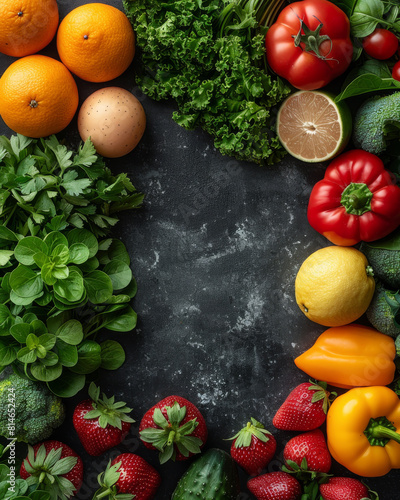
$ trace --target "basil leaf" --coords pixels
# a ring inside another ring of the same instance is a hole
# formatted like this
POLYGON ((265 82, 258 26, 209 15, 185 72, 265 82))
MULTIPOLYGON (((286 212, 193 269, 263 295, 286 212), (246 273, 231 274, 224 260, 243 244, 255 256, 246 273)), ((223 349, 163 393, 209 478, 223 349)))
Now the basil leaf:
POLYGON ((87 275, 84 279, 84 283, 88 298, 91 303, 96 304, 100 304, 106 302, 112 295, 113 291, 113 287, 112 282, 109 276, 103 272, 98 270, 95 270, 87 275))
POLYGON ((117 342, 112 340, 106 340, 100 344, 101 348, 101 368, 109 370, 115 370, 121 367, 125 360, 125 354, 124 350, 121 345, 117 342))
POLYGON ((67 367, 71 367, 77 364, 78 360, 78 351, 76 346, 68 344, 62 340, 58 339, 56 343, 56 351, 60 362, 63 366, 67 367))
POLYGON ((39 274, 29 268, 19 264, 17 268, 12 271, 10 277, 10 285, 13 291, 19 296, 28 298, 37 295, 42 292, 43 288, 43 282, 39 274))
POLYGON ((79 229, 77 228, 70 231, 67 236, 70 246, 71 246, 75 243, 83 244, 87 246, 89 250, 89 258, 94 257, 98 250, 98 243, 97 239, 95 235, 89 231, 85 229, 79 229))
POLYGON ((47 255, 51 255, 56 247, 59 245, 63 245, 67 247, 68 247, 68 241, 65 235, 62 233, 58 231, 52 231, 46 235, 43 241, 47 245, 48 251, 47 250, 47 255))
POLYGON ((96 342, 91 340, 85 340, 78 348, 78 361, 75 366, 70 368, 74 373, 83 374, 87 374, 91 373, 95 371, 100 367, 101 363, 101 349, 100 345, 96 342))
POLYGON ((113 290, 120 290, 128 286, 131 281, 132 277, 132 271, 129 266, 125 262, 118 260, 114 260, 105 265, 104 271, 109 277, 111 279, 113 290))
POLYGON ((71 345, 78 345, 83 339, 83 333, 82 324, 77 320, 72 319, 66 322, 59 327, 55 333, 56 337, 71 345))
POLYGON ((30 367, 31 374, 39 381, 48 382, 55 380, 61 375, 62 371, 62 367, 61 362, 53 366, 46 366, 39 361, 32 364, 30 367))
POLYGON ((73 270, 69 274, 68 278, 62 280, 58 280, 54 285, 54 292, 62 298, 66 299, 69 302, 75 302, 79 301, 82 297, 84 292, 84 282, 82 277, 77 271, 73 270))
POLYGON ((85 244, 81 243, 75 243, 70 246, 69 251, 69 262, 71 263, 78 264, 82 264, 86 262, 89 258, 90 253, 88 248, 85 244))
POLYGON ((62 398, 67 398, 75 396, 78 392, 82 390, 85 384, 85 375, 77 373, 74 373, 69 370, 64 368, 62 371, 62 376, 56 380, 47 382, 49 388, 53 393, 62 398))
POLYGON ((354 7, 354 11, 350 18, 351 30, 354 37, 362 38, 367 36, 373 32, 379 23, 383 20, 384 10, 384 3, 380 0, 358 0, 354 7))
POLYGON ((103 327, 109 329, 107 330, 122 332, 128 332, 132 330, 136 327, 137 321, 137 315, 135 311, 129 306, 125 306, 122 311, 117 311, 109 313, 105 313, 102 319, 103 323, 103 327))
POLYGON ((28 266, 35 264, 34 255, 40 252, 46 254, 47 250, 47 246, 42 239, 35 236, 28 236, 19 241, 14 251, 16 259, 22 264, 28 266))

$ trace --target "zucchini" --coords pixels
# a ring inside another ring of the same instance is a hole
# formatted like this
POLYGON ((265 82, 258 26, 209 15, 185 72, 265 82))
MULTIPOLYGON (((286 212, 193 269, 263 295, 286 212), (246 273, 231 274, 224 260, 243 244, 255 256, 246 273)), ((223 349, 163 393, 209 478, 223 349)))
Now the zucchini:
POLYGON ((207 451, 191 464, 185 474, 181 477, 173 494, 170 500, 236 500, 240 493, 239 479, 236 465, 231 456, 224 451, 216 448, 212 448, 207 451))

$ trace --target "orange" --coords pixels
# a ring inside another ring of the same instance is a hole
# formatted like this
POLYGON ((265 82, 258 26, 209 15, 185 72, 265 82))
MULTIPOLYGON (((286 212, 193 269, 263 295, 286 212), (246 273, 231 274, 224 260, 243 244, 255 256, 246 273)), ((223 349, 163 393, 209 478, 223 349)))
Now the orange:
POLYGON ((35 138, 43 137, 60 132, 70 123, 77 109, 79 100, 76 82, 67 68, 59 61, 43 55, 30 55, 17 60, 7 68, 0 79, 0 113, 6 125, 16 133, 35 138))
POLYGON ((100 3, 89 3, 76 8, 65 17, 60 24, 57 35, 57 47, 60 58, 70 71, 82 79, 91 82, 105 82, 117 78, 128 68, 132 61, 135 53, 135 35, 130 21, 122 11, 112 6, 100 3))
POLYGON ((25 0, 21 3, 14 0, 0 0, 0 52, 15 57, 20 57, 36 53, 49 44, 53 38, 57 30, 59 19, 59 12, 56 0, 25 0))

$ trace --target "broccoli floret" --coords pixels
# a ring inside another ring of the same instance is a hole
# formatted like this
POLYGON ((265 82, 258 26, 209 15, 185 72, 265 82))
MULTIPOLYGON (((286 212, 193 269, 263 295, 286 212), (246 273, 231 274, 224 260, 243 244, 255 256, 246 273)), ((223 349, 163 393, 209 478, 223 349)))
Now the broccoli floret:
POLYGON ((366 257, 374 273, 374 277, 382 281, 386 286, 392 290, 400 290, 400 250, 392 250, 376 247, 365 242, 362 242, 359 249, 366 257))
POLYGON ((19 441, 23 441, 30 444, 34 444, 50 437, 53 431, 63 423, 65 415, 65 409, 62 400, 51 392, 45 384, 27 379, 25 379, 15 374, 11 374, 6 378, 0 381, 0 435, 7 438, 15 438, 19 441))
POLYGON ((353 141, 355 146, 374 154, 380 154, 386 149, 391 139, 398 140, 400 133, 399 129, 400 125, 400 92, 396 92, 385 96, 375 96, 367 100, 358 108, 353 125, 353 141))
POLYGON ((382 283, 376 281, 376 286, 373 298, 366 312, 366 315, 371 324, 380 332, 395 338, 400 334, 400 328, 395 321, 397 314, 389 304, 388 300, 396 302, 396 293, 386 289, 382 283))

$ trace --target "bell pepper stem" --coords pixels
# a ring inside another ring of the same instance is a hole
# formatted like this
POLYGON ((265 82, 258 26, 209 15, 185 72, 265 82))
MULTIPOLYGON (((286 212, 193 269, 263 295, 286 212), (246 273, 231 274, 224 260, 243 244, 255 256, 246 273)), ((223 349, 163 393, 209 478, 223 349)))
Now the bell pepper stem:
POLYGON ((395 441, 400 444, 400 434, 393 430, 383 425, 378 425, 373 428, 373 429, 371 433, 372 437, 380 439, 390 439, 395 441))
POLYGON ((394 440, 395 442, 400 443, 400 434, 396 432, 396 429, 392 423, 384 416, 376 418, 371 418, 364 432, 369 442, 373 446, 380 446, 384 447, 390 440, 394 440))

